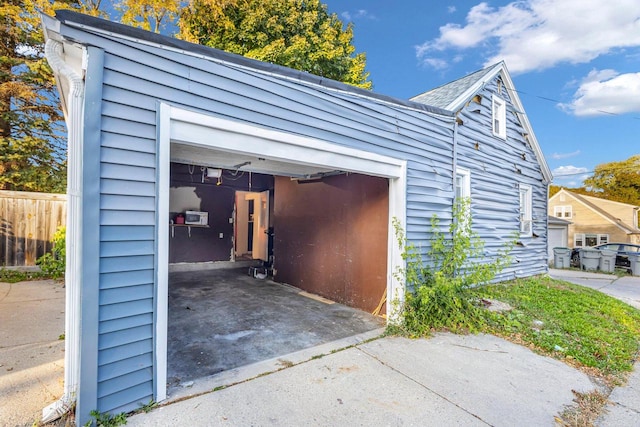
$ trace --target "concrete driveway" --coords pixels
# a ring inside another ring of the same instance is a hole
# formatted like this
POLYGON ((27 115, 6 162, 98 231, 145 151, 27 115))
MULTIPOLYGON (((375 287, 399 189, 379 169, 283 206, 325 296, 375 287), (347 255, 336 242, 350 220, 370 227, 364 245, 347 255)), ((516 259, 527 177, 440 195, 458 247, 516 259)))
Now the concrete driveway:
POLYGON ((63 394, 64 362, 64 340, 59 339, 64 332, 64 323, 65 291, 62 283, 49 280, 44 281, 22 282, 12 284, 0 282, 0 426, 31 426, 42 418, 42 409, 57 400, 63 394))
MULTIPOLYGON (((130 416, 128 426, 165 425, 341 425, 345 424, 408 425, 555 425, 554 416, 573 403, 574 391, 587 392, 596 388, 586 375, 556 360, 538 355, 525 348, 490 335, 465 336, 440 334, 431 339, 410 340, 393 336, 371 340, 381 335, 380 329, 258 363, 230 370, 184 388, 173 396, 178 401, 156 409, 150 413, 130 416)), ((64 342, 58 339, 64 328, 64 291, 62 284, 50 281, 0 284, 0 426, 30 426, 41 417, 41 409, 58 399, 62 393, 64 342)), ((551 276, 598 289, 636 306, 640 301, 640 278, 615 276, 567 270, 551 270, 551 276)), ((640 417, 640 372, 637 368, 627 386, 614 390, 606 413, 596 423, 600 426, 636 426, 640 417)))
POLYGON ((396 337, 387 337, 359 344, 344 350, 328 354, 323 352, 304 362, 268 375, 258 375, 253 379, 219 390, 176 402, 129 418, 127 426, 249 426, 276 426, 397 425, 515 426, 520 425, 553 426, 555 417, 575 398, 572 390, 587 392, 596 388, 586 375, 556 360, 538 355, 526 348, 490 335, 467 335, 439 334, 433 338, 413 340, 396 337))
MULTIPOLYGON (((557 425, 555 417, 574 401, 574 392, 588 392, 597 388, 585 374, 554 359, 538 355, 526 348, 489 335, 469 335, 438 334, 434 338, 414 340, 392 337, 360 342, 354 336, 351 348, 336 352, 328 351, 329 347, 306 350, 304 355, 295 354, 272 360, 265 365, 251 365, 221 376, 212 376, 209 383, 183 392, 178 401, 129 418, 129 426, 171 426, 175 425, 212 426, 277 425, 288 426, 307 425, 322 426, 345 425, 451 425, 470 426, 557 425)), ((640 278, 614 276, 565 270, 551 270, 553 277, 598 289, 634 305, 640 302, 640 278)), ((640 373, 636 370, 626 387, 620 387, 611 394, 607 411, 596 423, 600 426, 636 426, 640 417, 640 373)))

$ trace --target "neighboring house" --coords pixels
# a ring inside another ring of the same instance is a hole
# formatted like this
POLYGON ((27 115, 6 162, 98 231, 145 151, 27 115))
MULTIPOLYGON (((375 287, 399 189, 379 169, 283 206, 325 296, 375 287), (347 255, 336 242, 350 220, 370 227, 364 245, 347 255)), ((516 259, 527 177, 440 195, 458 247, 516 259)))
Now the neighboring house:
POLYGON ((611 242, 633 243, 640 244, 640 229, 638 225, 638 214, 640 207, 632 205, 575 193, 562 188, 558 193, 554 194, 549 200, 548 212, 550 216, 570 221, 568 240, 568 246, 576 248, 593 246, 611 242))
POLYGON ((554 259, 554 248, 559 247, 564 248, 569 247, 568 240, 569 227, 572 223, 569 221, 559 217, 553 216, 548 216, 548 258, 551 263, 554 259))
POLYGON ((375 307, 384 293, 390 294, 385 311, 394 319, 392 300, 404 298, 404 287, 394 273, 404 265, 392 223, 397 219, 411 242, 427 251, 433 214, 448 226, 456 197, 470 197, 473 228, 486 243, 485 252, 489 258, 516 238, 512 265, 503 272, 502 278, 534 275, 547 272, 547 188, 551 176, 504 63, 500 63, 406 102, 315 76, 68 11, 58 11, 55 18, 43 16, 47 58, 55 73, 69 130, 69 171, 67 308, 65 401, 77 399, 77 421, 83 425, 92 410, 116 412, 138 409, 138 404, 166 399, 168 270, 170 264, 232 262, 248 257, 273 262, 275 279, 365 310, 375 307), (202 211, 208 227, 184 226, 178 214, 186 210, 202 211))

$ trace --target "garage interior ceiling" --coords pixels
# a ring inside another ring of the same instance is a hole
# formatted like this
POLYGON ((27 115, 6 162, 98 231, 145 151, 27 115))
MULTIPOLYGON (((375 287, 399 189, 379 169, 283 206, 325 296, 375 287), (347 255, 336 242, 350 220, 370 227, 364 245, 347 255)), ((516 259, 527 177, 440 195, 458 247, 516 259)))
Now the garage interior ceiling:
POLYGON ((260 157, 213 149, 209 147, 200 147, 176 143, 171 143, 170 157, 172 162, 224 169, 244 171, 297 178, 307 178, 325 175, 331 175, 341 172, 316 166, 301 161, 285 162, 269 159, 268 157, 260 157))

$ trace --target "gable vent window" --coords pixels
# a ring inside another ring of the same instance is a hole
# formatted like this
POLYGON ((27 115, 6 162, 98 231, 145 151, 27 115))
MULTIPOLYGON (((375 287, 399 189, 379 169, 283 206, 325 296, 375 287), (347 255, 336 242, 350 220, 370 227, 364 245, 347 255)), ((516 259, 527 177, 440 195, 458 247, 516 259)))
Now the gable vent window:
POLYGON ((554 209, 554 216, 558 217, 559 218, 572 218, 572 206, 568 205, 570 206, 555 206, 554 209))
POLYGON ((493 135, 497 136, 503 139, 506 139, 506 105, 505 101, 498 97, 494 96, 492 98, 492 127, 493 135))

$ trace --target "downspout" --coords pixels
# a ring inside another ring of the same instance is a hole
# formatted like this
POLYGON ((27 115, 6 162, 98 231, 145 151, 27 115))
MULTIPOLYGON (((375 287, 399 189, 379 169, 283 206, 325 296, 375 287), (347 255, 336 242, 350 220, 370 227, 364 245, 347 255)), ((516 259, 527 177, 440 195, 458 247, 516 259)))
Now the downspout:
POLYGON ((453 210, 453 207, 457 201, 456 198, 455 187, 456 183, 457 159, 457 146, 458 126, 459 120, 458 115, 460 112, 459 110, 455 115, 454 124, 453 143, 452 152, 453 160, 452 158, 453 166, 453 184, 454 194, 452 208, 453 210))
MULTIPOLYGON (((458 202, 456 192, 456 184, 458 163, 457 154, 457 142, 459 120, 458 116, 461 110, 455 113, 454 125, 453 142, 452 152, 453 160, 452 158, 453 166, 453 177, 452 181, 453 189, 453 193, 452 212, 452 221, 456 220, 453 216, 456 205, 458 202)), ((455 233, 452 237, 452 242, 454 247, 456 246, 455 233)), ((454 270, 453 274, 455 276, 457 272, 454 270)), ((471 208, 469 205, 469 209, 471 208)))
POLYGON ((77 397, 80 361, 80 345, 81 267, 82 187, 83 106, 84 102, 84 79, 63 60, 63 46, 61 42, 50 39, 45 44, 45 56, 54 72, 68 81, 70 88, 66 101, 67 105, 65 119, 68 131, 67 154, 68 171, 67 176, 66 268, 65 275, 65 359, 64 395, 57 401, 43 409, 43 423, 47 423, 58 418, 71 408, 77 397))

